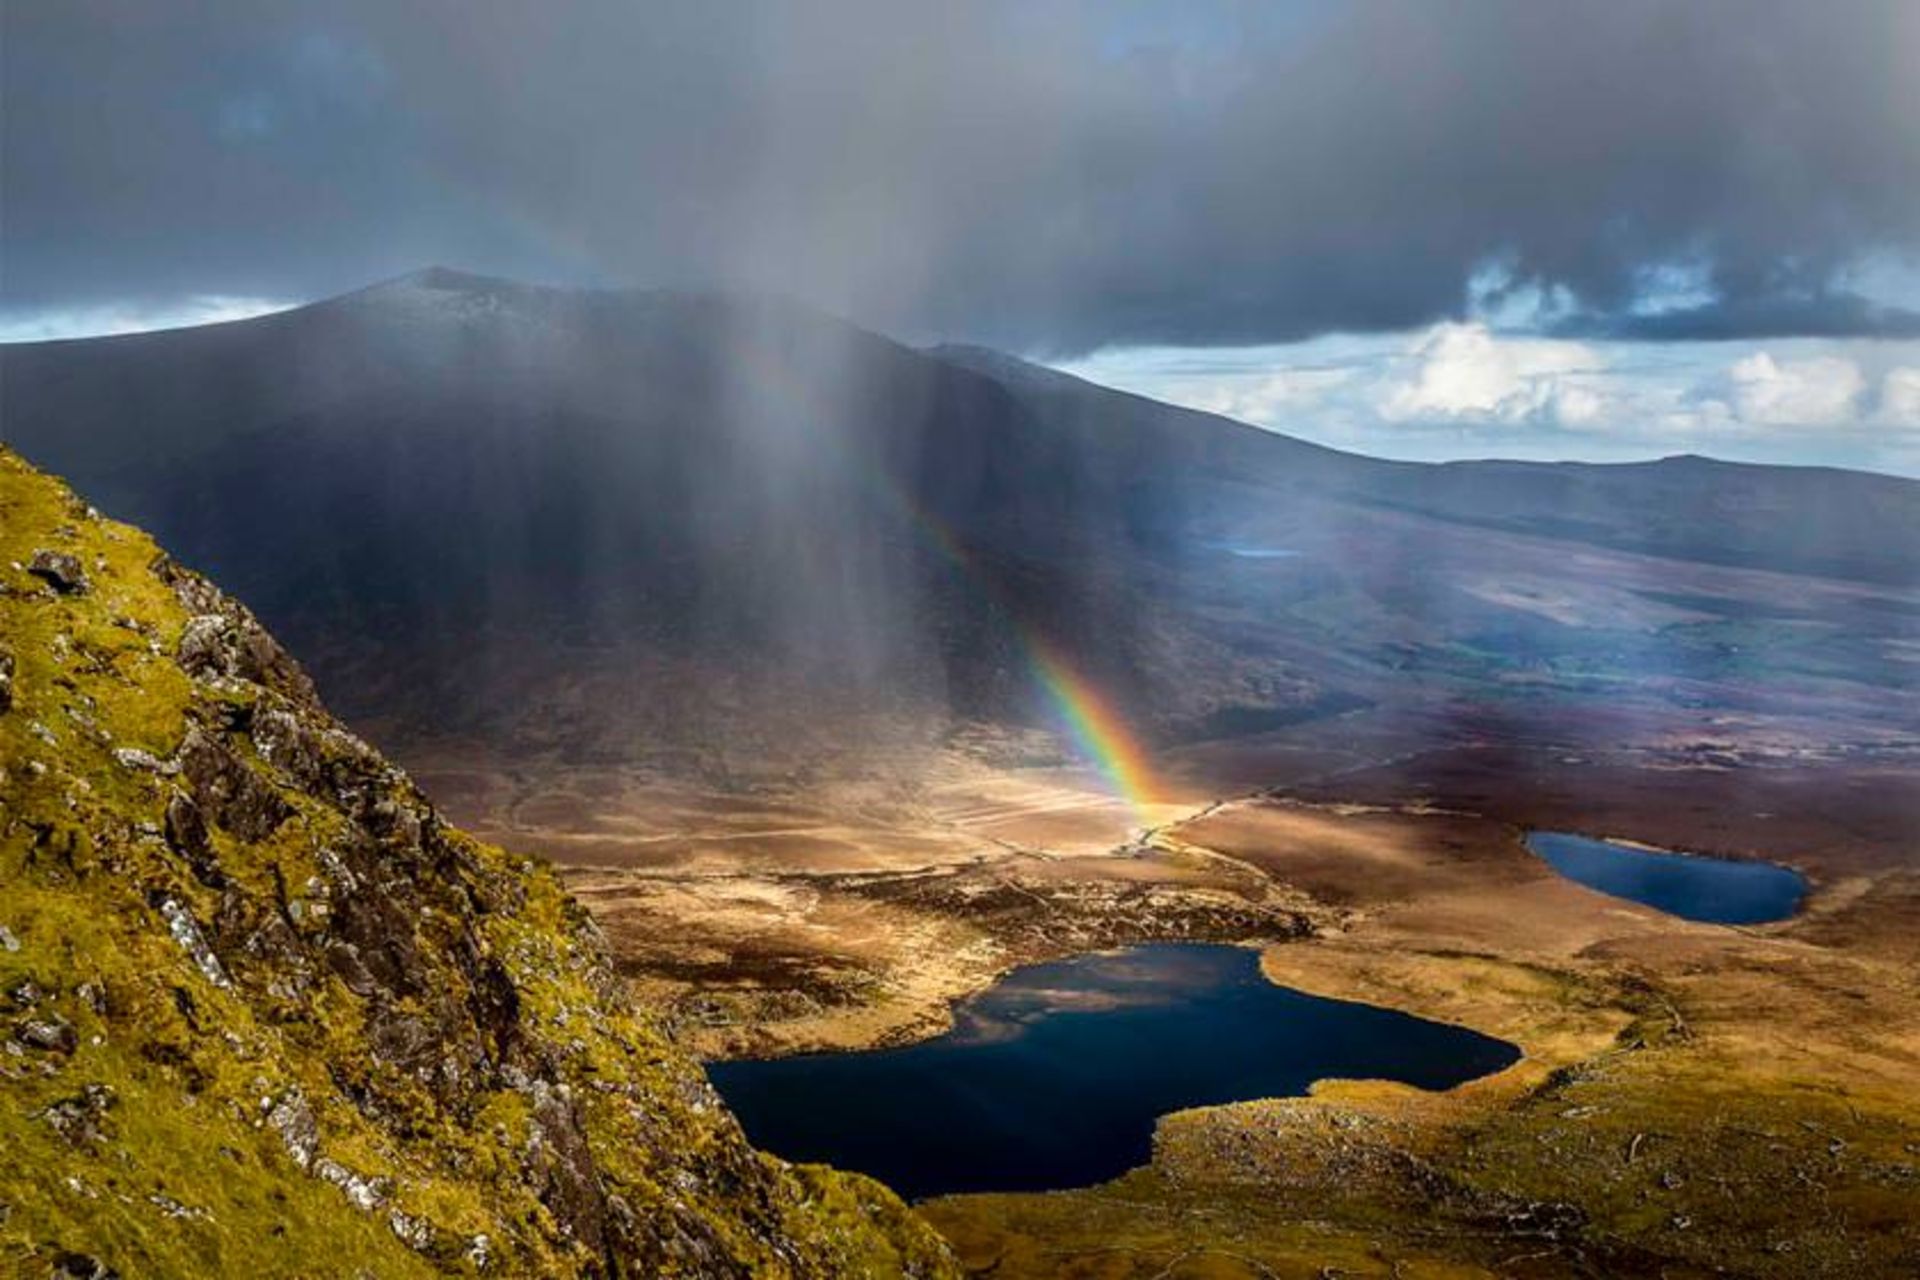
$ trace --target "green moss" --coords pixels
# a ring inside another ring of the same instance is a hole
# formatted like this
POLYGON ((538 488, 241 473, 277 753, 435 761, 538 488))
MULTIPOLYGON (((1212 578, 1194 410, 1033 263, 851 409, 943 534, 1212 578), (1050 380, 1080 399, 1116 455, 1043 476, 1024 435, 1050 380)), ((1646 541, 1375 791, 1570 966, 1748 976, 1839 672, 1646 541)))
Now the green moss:
POLYGON ((0 1148, 0 1272, 32 1274, 72 1249, 133 1275, 406 1276, 420 1274, 940 1275, 950 1267, 938 1238, 882 1188, 825 1170, 793 1171, 750 1150, 691 1064, 623 1002, 585 916, 547 869, 442 828, 409 782, 338 732, 299 686, 273 687, 243 677, 193 678, 174 657, 189 615, 145 536, 92 515, 60 486, 0 449, 0 647, 13 662, 12 707, 0 715, 0 918, 15 949, 0 948, 0 1148), (169 843, 168 804, 189 789, 170 762, 194 725, 216 735, 246 776, 269 785, 290 816, 252 842, 208 822, 213 878, 169 843), (378 911, 390 876, 412 906, 366 942, 402 946, 411 977, 370 993, 350 987, 333 957, 345 901, 378 911), (242 728, 252 715, 293 711, 313 741, 318 784, 267 762, 242 728), (59 594, 21 568, 41 548, 77 555, 91 580, 85 593, 59 594), (382 836, 355 808, 372 800, 414 817, 434 834, 382 836), (318 1157, 309 1163, 281 1131, 293 1099, 304 1100, 318 1157), (636 1256, 585 1247, 588 1214, 629 1220, 605 1231, 636 1256), (175 933, 185 919, 218 957, 212 974, 175 933), (379 1047, 380 1024, 426 1044, 425 1057, 379 1047), (494 1046, 481 1012, 492 1001, 514 1048, 494 1046), (47 1045, 31 1025, 71 1028, 72 1043, 47 1045), (362 849, 361 877, 340 872, 339 851, 362 849), (512 993, 479 989, 495 962, 512 993))

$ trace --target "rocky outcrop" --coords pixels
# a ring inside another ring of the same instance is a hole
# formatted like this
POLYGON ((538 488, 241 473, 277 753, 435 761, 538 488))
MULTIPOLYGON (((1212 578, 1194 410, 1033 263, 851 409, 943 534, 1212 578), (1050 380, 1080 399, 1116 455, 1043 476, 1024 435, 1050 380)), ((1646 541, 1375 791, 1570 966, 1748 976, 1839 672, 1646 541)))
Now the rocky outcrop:
POLYGON ((447 824, 407 776, 326 714, 303 672, 244 609, 126 528, 103 520, 9 453, 0 454, 0 567, 0 760, 0 1139, 0 1267, 28 1274, 187 1274, 712 1276, 943 1275, 951 1265, 940 1241, 877 1184, 831 1171, 793 1168, 751 1149, 696 1067, 628 1006, 595 927, 542 866, 479 843, 447 824))
POLYGON ((60 594, 82 594, 89 588, 89 580, 78 557, 69 553, 39 549, 34 552, 27 563, 27 572, 44 581, 60 594))

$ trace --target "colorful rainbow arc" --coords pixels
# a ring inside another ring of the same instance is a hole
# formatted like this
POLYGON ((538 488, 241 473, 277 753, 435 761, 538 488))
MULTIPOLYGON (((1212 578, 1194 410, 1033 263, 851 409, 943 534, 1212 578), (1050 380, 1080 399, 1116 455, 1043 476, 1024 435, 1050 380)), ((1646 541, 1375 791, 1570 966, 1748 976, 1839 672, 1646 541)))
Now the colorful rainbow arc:
POLYGON ((1025 638, 1033 665, 1043 687, 1055 703, 1082 751, 1093 759, 1121 797, 1143 818, 1145 807, 1156 802, 1158 790, 1147 755, 1120 712, 1094 686, 1050 652, 1030 633, 1025 638))
MULTIPOLYGON (((937 517, 920 505, 883 465, 841 452, 849 474, 872 477, 871 489, 955 571, 959 577, 1008 622, 1038 680, 1082 754, 1092 762, 1144 826, 1147 806, 1156 803, 1160 792, 1146 752, 1118 708, 1031 625, 1025 623, 964 546, 937 517)), ((774 384, 787 384, 795 404, 805 404, 808 395, 778 363, 762 363, 754 371, 774 384)), ((824 433, 820 445, 831 447, 832 433, 824 433)))
POLYGON ((1107 779, 1115 792, 1144 823, 1146 807, 1157 802, 1160 791, 1147 754, 1121 711, 1034 628, 1020 621, 1017 613, 1001 599, 986 575, 974 564, 972 556, 942 522, 916 503, 889 477, 882 478, 881 492, 943 558, 1009 622, 1042 689, 1054 705, 1079 750, 1107 779))

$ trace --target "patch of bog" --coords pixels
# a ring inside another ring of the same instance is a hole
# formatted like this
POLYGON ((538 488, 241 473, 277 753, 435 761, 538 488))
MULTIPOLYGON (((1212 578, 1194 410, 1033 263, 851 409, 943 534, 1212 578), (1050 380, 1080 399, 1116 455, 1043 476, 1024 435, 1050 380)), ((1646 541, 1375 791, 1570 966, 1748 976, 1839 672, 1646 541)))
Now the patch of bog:
POLYGON ((1600 892, 1637 902, 1686 919, 1721 924, 1755 924, 1785 919, 1797 911, 1808 887, 1800 873, 1780 865, 1647 850, 1593 838, 1557 832, 1532 832, 1526 837, 1529 848, 1565 877, 1600 892))
POLYGON ((957 1009, 955 1029, 938 1039, 902 1049, 712 1064, 709 1075, 756 1145, 792 1161, 823 1162, 875 1176, 909 1198, 960 1192, 1060 1189, 1096 1184, 1148 1162, 1155 1118, 1181 1108, 1304 1093, 1315 1080, 1334 1077, 1388 1079, 1430 1089, 1447 1088, 1506 1067, 1520 1056, 1514 1045, 1465 1029, 1362 1004, 1310 996, 1266 981, 1250 949, 1202 944, 1154 944, 1019 969, 957 1009))

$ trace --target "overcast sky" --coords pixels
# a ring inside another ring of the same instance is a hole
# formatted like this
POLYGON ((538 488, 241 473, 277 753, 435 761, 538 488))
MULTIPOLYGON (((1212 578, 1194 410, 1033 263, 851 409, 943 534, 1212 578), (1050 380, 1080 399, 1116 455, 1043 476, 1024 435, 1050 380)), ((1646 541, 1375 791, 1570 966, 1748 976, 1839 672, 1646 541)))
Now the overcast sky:
POLYGON ((0 335, 19 338, 203 321, 323 296, 433 262, 559 283, 723 285, 789 293, 908 339, 981 341, 1335 443, 1409 455, 1639 456, 1686 450, 1915 470, 1920 455, 1920 4, 1835 2, 1371 3, 692 3, 424 0, 6 0, 0 202, 0 335))

